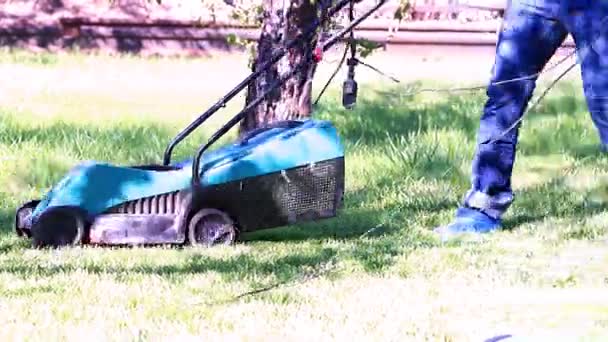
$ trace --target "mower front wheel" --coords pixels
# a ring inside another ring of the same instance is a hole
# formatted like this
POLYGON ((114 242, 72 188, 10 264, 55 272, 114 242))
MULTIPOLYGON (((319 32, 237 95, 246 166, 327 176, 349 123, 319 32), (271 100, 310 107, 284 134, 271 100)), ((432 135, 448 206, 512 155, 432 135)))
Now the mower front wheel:
POLYGON ((216 209, 208 208, 204 208, 197 211, 191 219, 188 226, 188 233, 189 243, 194 246, 201 246, 210 247, 216 245, 231 245, 236 242, 238 235, 238 230, 234 221, 224 212, 216 209))
POLYGON ((33 225, 31 231, 33 245, 37 248, 42 247, 62 247, 70 245, 80 245, 84 240, 86 224, 86 216, 78 207, 53 207, 42 213, 33 225))

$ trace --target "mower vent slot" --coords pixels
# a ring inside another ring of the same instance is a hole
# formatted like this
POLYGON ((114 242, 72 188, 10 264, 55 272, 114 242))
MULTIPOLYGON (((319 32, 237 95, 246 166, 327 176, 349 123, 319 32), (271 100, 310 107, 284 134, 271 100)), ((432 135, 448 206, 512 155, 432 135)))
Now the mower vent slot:
POLYGON ((127 202, 109 209, 107 213, 137 214, 176 214, 179 208, 180 202, 180 197, 178 191, 165 194, 157 195, 127 202))

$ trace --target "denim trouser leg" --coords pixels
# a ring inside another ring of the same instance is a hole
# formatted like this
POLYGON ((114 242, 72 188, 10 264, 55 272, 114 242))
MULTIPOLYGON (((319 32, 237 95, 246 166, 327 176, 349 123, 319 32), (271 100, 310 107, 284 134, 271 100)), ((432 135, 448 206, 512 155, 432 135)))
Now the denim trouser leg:
POLYGON ((603 145, 608 145, 608 16, 608 4, 599 1, 587 9, 574 12, 566 19, 566 24, 573 37, 577 47, 578 59, 581 65, 581 73, 587 105, 593 122, 597 130, 603 145))
MULTIPOLYGON (((511 178, 515 157, 518 137, 519 125, 503 135, 523 114, 533 93, 536 83, 536 78, 509 83, 489 86, 487 90, 488 99, 483 109, 477 139, 477 146, 472 165, 472 186, 465 196, 463 206, 477 209, 494 218, 500 218, 514 200, 511 188, 511 178)), ((491 83, 534 74, 541 71, 568 34, 563 24, 550 15, 545 15, 536 8, 531 8, 514 1, 506 14, 503 29, 499 34, 491 83)))

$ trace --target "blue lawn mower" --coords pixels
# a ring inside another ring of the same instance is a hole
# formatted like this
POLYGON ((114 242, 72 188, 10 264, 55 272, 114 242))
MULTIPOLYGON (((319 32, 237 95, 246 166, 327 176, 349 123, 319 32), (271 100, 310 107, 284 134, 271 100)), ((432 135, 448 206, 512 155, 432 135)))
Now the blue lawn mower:
MULTIPOLYGON (((286 54, 299 40, 312 35, 321 23, 317 22, 308 30, 290 42, 266 63, 254 72, 176 136, 166 148, 162 165, 118 166, 100 162, 87 162, 74 167, 40 199, 25 203, 16 211, 15 228, 17 235, 31 239, 35 247, 88 244, 103 245, 184 244, 209 246, 234 243, 242 233, 333 217, 343 205, 344 183, 344 148, 336 129, 329 121, 312 119, 279 121, 252 131, 231 144, 208 152, 210 146, 244 118, 247 113, 284 82, 295 75, 314 55, 280 79, 212 135, 208 141, 200 147, 193 158, 177 163, 171 163, 172 151, 177 145, 251 82, 286 54)), ((325 51, 383 4, 384 0, 322 44, 320 51, 325 51)), ((353 0, 340 0, 321 21, 326 20, 350 3, 352 12, 353 0)))

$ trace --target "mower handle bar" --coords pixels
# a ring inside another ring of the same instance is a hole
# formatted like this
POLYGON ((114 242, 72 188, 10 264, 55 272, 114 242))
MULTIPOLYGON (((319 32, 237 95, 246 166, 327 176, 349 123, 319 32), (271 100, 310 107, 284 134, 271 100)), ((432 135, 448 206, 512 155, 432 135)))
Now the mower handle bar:
MULTIPOLYGON (((321 23, 317 20, 304 32, 300 34, 290 41, 268 60, 261 65, 234 88, 221 98, 216 103, 184 129, 170 142, 165 151, 163 161, 163 165, 169 165, 171 161, 171 155, 175 147, 184 139, 216 112, 220 109, 225 107, 227 103, 247 86, 254 79, 258 77, 261 73, 266 71, 269 67, 277 62, 287 54, 288 50, 292 48, 304 38, 309 37, 322 23, 330 18, 351 2, 356 2, 361 0, 340 0, 336 5, 328 10, 327 15, 321 18, 321 23)), ((380 0, 383 2, 387 0, 380 0)))
MULTIPOLYGON (((286 81, 295 75, 305 65, 309 62, 311 55, 309 54, 308 58, 301 62, 289 72, 276 81, 260 96, 256 98, 211 136, 207 143, 198 149, 192 164, 192 181, 194 186, 200 186, 200 163, 202 155, 210 146, 218 140, 240 121, 244 118, 246 114, 268 96, 275 89, 280 86, 286 81)), ((358 18, 352 21, 348 25, 335 35, 326 41, 322 43, 322 51, 325 52, 346 34, 350 32, 359 24, 373 13, 384 4, 388 0, 380 0, 376 5, 358 18)), ((342 0, 339 5, 342 6, 353 0, 342 0)), ((332 14, 338 11, 332 8, 332 14)), ((315 29, 308 31, 309 35, 315 29)), ((263 66, 267 67, 268 63, 263 66)))

